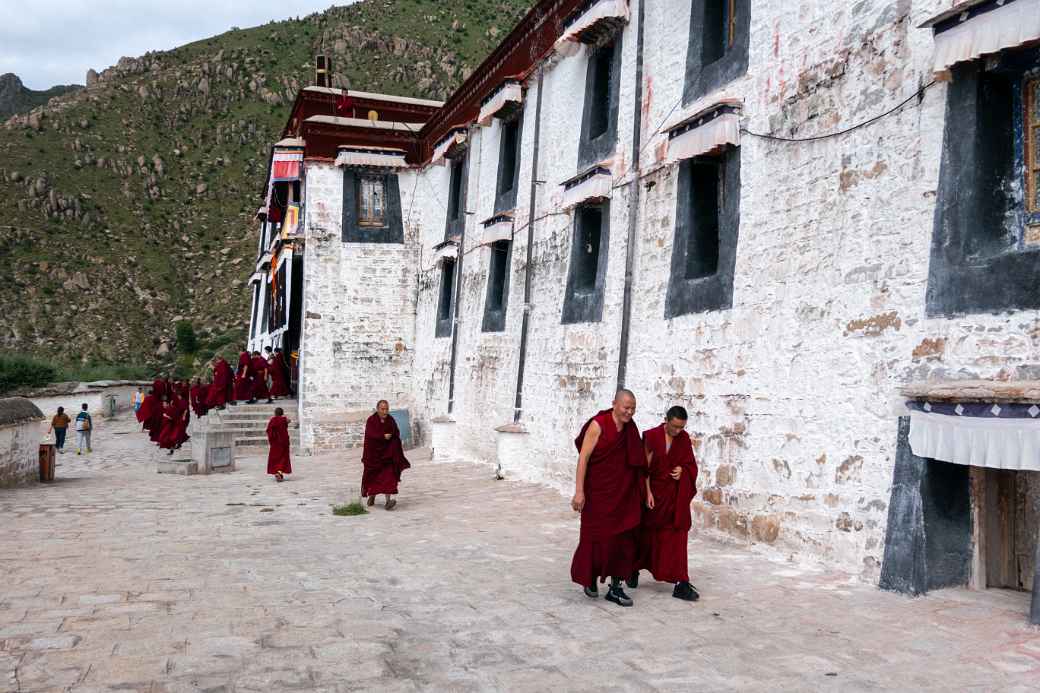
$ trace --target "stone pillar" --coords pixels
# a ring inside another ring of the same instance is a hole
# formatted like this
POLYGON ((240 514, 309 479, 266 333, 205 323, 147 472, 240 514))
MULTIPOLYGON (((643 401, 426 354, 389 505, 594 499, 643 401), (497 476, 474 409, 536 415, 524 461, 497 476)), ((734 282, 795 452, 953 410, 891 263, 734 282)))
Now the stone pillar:
POLYGON ((511 423, 496 427, 497 459, 496 477, 500 479, 509 478, 517 478, 519 472, 528 461, 528 446, 527 429, 520 423, 511 423))
POLYGON ((456 450, 456 421, 451 417, 445 415, 434 417, 431 422, 431 459, 436 462, 444 462, 449 460, 456 450))
POLYGON ((235 450, 233 429, 217 426, 200 426, 193 435, 191 441, 191 459, 197 466, 198 472, 204 474, 230 472, 235 470, 235 450))

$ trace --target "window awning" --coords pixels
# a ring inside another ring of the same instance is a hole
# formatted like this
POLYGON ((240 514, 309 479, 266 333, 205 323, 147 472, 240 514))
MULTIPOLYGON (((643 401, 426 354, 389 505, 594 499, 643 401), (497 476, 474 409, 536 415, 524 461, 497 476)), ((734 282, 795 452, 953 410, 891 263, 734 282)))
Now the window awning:
POLYGON ((674 162, 707 154, 727 145, 739 146, 740 142, 739 106, 734 103, 721 103, 704 110, 668 129, 667 161, 674 162))
POLYGON ((266 205, 258 208, 254 218, 262 219, 266 219, 268 212, 267 206, 266 205))
POLYGON ((514 81, 506 81, 482 103, 477 122, 480 126, 488 126, 496 115, 508 106, 522 103, 523 94, 521 83, 514 81))
POLYGON ((458 242, 454 240, 448 240, 434 246, 434 264, 441 264, 445 259, 454 259, 458 257, 458 242))
POLYGON ((260 272, 254 272, 250 277, 247 284, 253 284, 260 283, 263 279, 264 275, 260 272))
POLYGON ((612 176, 609 170, 601 166, 597 166, 582 173, 564 182, 563 209, 569 209, 588 201, 610 198, 612 189, 612 176))
POLYGON ((272 161, 272 182, 287 181, 294 181, 299 179, 301 166, 303 159, 303 151, 298 149, 275 148, 272 161))
POLYGON ((273 257, 271 251, 265 251, 258 262, 258 266, 265 269, 270 266, 273 257))
MULTIPOLYGON (((1010 404, 984 404, 983 415, 958 415, 955 411, 948 414, 922 410, 933 406, 923 402, 922 409, 911 410, 909 441, 912 452, 918 456, 963 465, 999 469, 1040 471, 1040 416, 1030 416, 1028 408, 1023 408, 1024 417, 1005 416, 1010 404)), ((1040 406, 1027 405, 1033 411, 1040 415, 1040 406)), ((965 411, 969 405, 965 404, 958 405, 965 411)))
POLYGON ((489 244, 498 241, 511 240, 513 232, 513 218, 507 215, 496 215, 486 220, 482 223, 483 227, 482 240, 482 244, 489 244))
POLYGON ((431 160, 431 165, 440 164, 451 152, 455 147, 460 146, 466 142, 467 136, 466 131, 460 127, 454 130, 436 145, 431 160))
POLYGON ((405 151, 390 148, 370 147, 363 148, 341 146, 338 150, 338 154, 335 162, 335 166, 355 166, 389 168, 402 168, 407 166, 405 159, 405 151))
POLYGON ((1040 0, 971 0, 961 3, 922 24, 919 28, 932 28, 934 33, 935 54, 933 68, 935 72, 944 72, 957 63, 971 60, 1034 41, 1040 40, 1040 0))
POLYGON ((563 56, 571 56, 577 53, 580 43, 591 43, 604 33, 612 32, 629 21, 629 9, 628 0, 594 0, 565 22, 564 31, 554 45, 554 49, 563 56))

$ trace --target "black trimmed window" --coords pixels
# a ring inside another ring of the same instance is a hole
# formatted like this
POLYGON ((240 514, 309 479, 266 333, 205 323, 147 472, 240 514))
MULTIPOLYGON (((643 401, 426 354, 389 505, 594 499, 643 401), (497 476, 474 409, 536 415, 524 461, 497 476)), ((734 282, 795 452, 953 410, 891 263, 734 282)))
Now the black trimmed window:
POLYGON ((253 301, 251 325, 250 336, 255 338, 259 325, 258 315, 261 303, 261 299, 260 292, 261 282, 258 281, 253 283, 253 301))
POLYGON ((621 63, 621 39, 619 34, 612 42, 596 47, 589 47, 581 133, 579 147, 579 169, 588 167, 610 156, 616 145, 621 63))
POLYGON ((512 210, 515 206, 519 179, 519 171, 521 136, 521 120, 519 116, 508 120, 500 120, 500 145, 495 204, 494 209, 496 213, 512 210))
POLYGON ((750 31, 750 0, 691 0, 691 10, 683 101, 685 105, 746 74, 749 61, 750 31))
POLYGON ((511 242, 507 240, 501 240, 490 244, 490 251, 487 290, 482 327, 482 332, 499 332, 504 330, 509 287, 511 251, 511 242))
POLYGON ((399 186, 397 174, 373 170, 349 167, 344 169, 342 223, 341 239, 345 242, 380 243, 403 243, 403 224, 399 186))
POLYGON ((468 156, 464 153, 457 157, 448 160, 450 167, 447 216, 445 230, 445 239, 461 235, 465 225, 465 217, 467 190, 468 156))
POLYGON ((609 203, 577 206, 574 211, 574 224, 568 276, 562 319, 562 323, 567 324, 601 321, 609 242, 609 203))
POLYGON ((437 309, 437 317, 435 329, 435 338, 450 336, 452 331, 454 299, 455 269, 456 265, 454 258, 444 258, 441 263, 441 271, 439 295, 437 309))
POLYGON ((926 294, 926 312, 929 317, 1040 309, 1040 197, 1036 190, 1040 169, 1040 157, 1036 144, 1040 134, 1040 105, 1037 101, 1040 77, 1040 47, 1004 50, 986 61, 973 61, 953 66, 947 93, 947 107, 926 294))
POLYGON ((665 318, 687 314, 732 308, 733 280, 739 227, 740 177, 740 148, 728 147, 717 155, 700 157, 683 161, 679 167, 676 200, 676 217, 669 282, 665 305, 665 318))

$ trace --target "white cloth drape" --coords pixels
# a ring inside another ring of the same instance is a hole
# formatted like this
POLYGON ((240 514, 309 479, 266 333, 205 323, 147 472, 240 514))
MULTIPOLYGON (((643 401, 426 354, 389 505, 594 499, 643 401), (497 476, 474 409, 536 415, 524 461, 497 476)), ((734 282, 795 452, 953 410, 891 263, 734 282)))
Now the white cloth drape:
POLYGON ((458 131, 443 139, 435 148, 431 160, 431 165, 437 165, 444 161, 445 155, 452 146, 465 143, 467 135, 464 132, 458 131))
POLYGON ((577 35, 602 20, 615 17, 627 22, 630 18, 628 0, 599 0, 566 29, 554 45, 554 49, 560 54, 568 57, 576 54, 581 45, 577 35))
POLYGON ((695 127, 669 140, 667 154, 667 161, 674 162, 708 153, 720 146, 727 145, 740 146, 740 134, 739 115, 735 113, 725 113, 699 127, 695 127))
POLYGON ((964 465, 999 469, 1040 471, 1040 420, 963 417, 917 411, 911 411, 909 440, 912 452, 918 456, 964 465))
POLYGON ((478 124, 485 127, 490 124, 495 114, 503 108, 509 102, 522 103, 522 88, 520 84, 516 82, 507 82, 502 88, 497 91, 487 103, 482 106, 477 120, 478 124))
POLYGON ((407 166, 404 153, 387 151, 383 152, 364 151, 341 149, 336 157, 335 166, 369 166, 387 168, 402 168, 407 166))
POLYGON ((935 44, 934 72, 943 72, 955 64, 1018 46, 1029 41, 1040 39, 1040 0, 1016 0, 1008 4, 971 18, 945 31, 935 34, 934 40, 935 44))
POLYGON ((447 243, 434 250, 434 260, 435 264, 438 264, 447 258, 456 259, 458 255, 458 246, 454 243, 447 243))
POLYGON ((483 244, 489 244, 498 241, 512 239, 513 224, 512 220, 503 220, 484 227, 481 239, 483 244))
POLYGON ((570 209, 590 199, 607 198, 611 197, 612 178, 608 171, 594 175, 563 192, 563 209, 570 209))

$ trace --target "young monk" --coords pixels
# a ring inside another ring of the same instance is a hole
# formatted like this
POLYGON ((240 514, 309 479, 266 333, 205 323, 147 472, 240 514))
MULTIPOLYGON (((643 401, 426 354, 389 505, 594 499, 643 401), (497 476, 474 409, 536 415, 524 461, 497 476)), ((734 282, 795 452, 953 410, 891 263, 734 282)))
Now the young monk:
POLYGON ((252 359, 249 351, 244 350, 239 354, 238 367, 235 374, 234 387, 234 399, 238 401, 245 401, 250 404, 256 403, 252 396, 252 359))
POLYGON ((152 389, 143 399, 141 405, 135 413, 136 418, 142 425, 143 430, 148 431, 150 435, 150 439, 154 442, 156 439, 152 437, 152 428, 156 421, 156 410, 159 410, 159 419, 158 423, 161 428, 161 408, 162 404, 159 393, 162 381, 156 379, 153 383, 152 389))
POLYGON ((585 424, 575 441, 579 454, 572 508, 581 514, 580 540, 572 560, 571 579, 582 587, 589 598, 598 598, 597 581, 603 582, 608 575, 612 581, 605 599, 624 607, 632 606, 633 602, 623 590, 620 578, 632 576, 636 566, 637 534, 641 516, 641 489, 646 466, 646 459, 637 426, 632 419, 636 409, 635 395, 631 391, 623 389, 617 392, 611 408, 600 412, 585 424))
POLYGON ((403 471, 411 467, 404 455, 399 429, 393 417, 389 415, 389 403, 385 400, 380 400, 377 404, 376 411, 366 422, 362 461, 364 468, 361 485, 361 495, 368 498, 367 506, 374 506, 377 494, 385 494, 385 510, 392 510, 398 502, 391 496, 398 494, 398 485, 403 471))
POLYGON ((289 393, 288 384, 285 375, 285 370, 281 362, 281 352, 279 351, 277 355, 271 353, 271 348, 267 347, 265 351, 267 352, 268 371, 271 381, 270 391, 269 393, 271 398, 286 397, 289 393))
POLYGON ((207 408, 212 408, 223 410, 229 400, 228 394, 233 382, 233 375, 230 366, 224 358, 217 356, 213 362, 213 379, 205 401, 207 408))
POLYGON ((269 443, 269 451, 267 473, 275 476, 277 482, 284 482, 284 475, 292 473, 290 458, 290 444, 288 430, 288 420, 284 415, 282 407, 275 407, 274 414, 267 426, 266 433, 269 443))
POLYGON ((197 417, 205 416, 207 412, 206 401, 206 396, 208 387, 202 384, 199 378, 195 378, 192 383, 189 393, 189 400, 192 410, 197 417))
MULTIPOLYGON (((692 523, 690 505, 696 493, 696 481, 698 469, 690 438, 685 429, 688 416, 684 407, 674 406, 667 411, 665 422, 645 433, 644 442, 649 471, 646 481, 646 508, 643 513, 641 532, 639 567, 648 569, 655 580, 674 583, 673 597, 688 601, 698 601, 699 594, 689 581, 687 548, 688 536, 692 523)), ((638 582, 638 569, 628 583, 633 588, 638 582)))
POLYGON ((273 403, 267 383, 269 365, 267 360, 262 357, 259 351, 253 351, 250 366, 252 377, 252 401, 254 402, 262 399, 266 399, 268 404, 273 403))
POLYGON ((187 403, 175 392, 168 397, 163 409, 163 416, 164 420, 160 437, 158 442, 160 447, 169 451, 168 455, 173 455, 176 449, 180 448, 188 439, 187 430, 189 413, 187 403))

